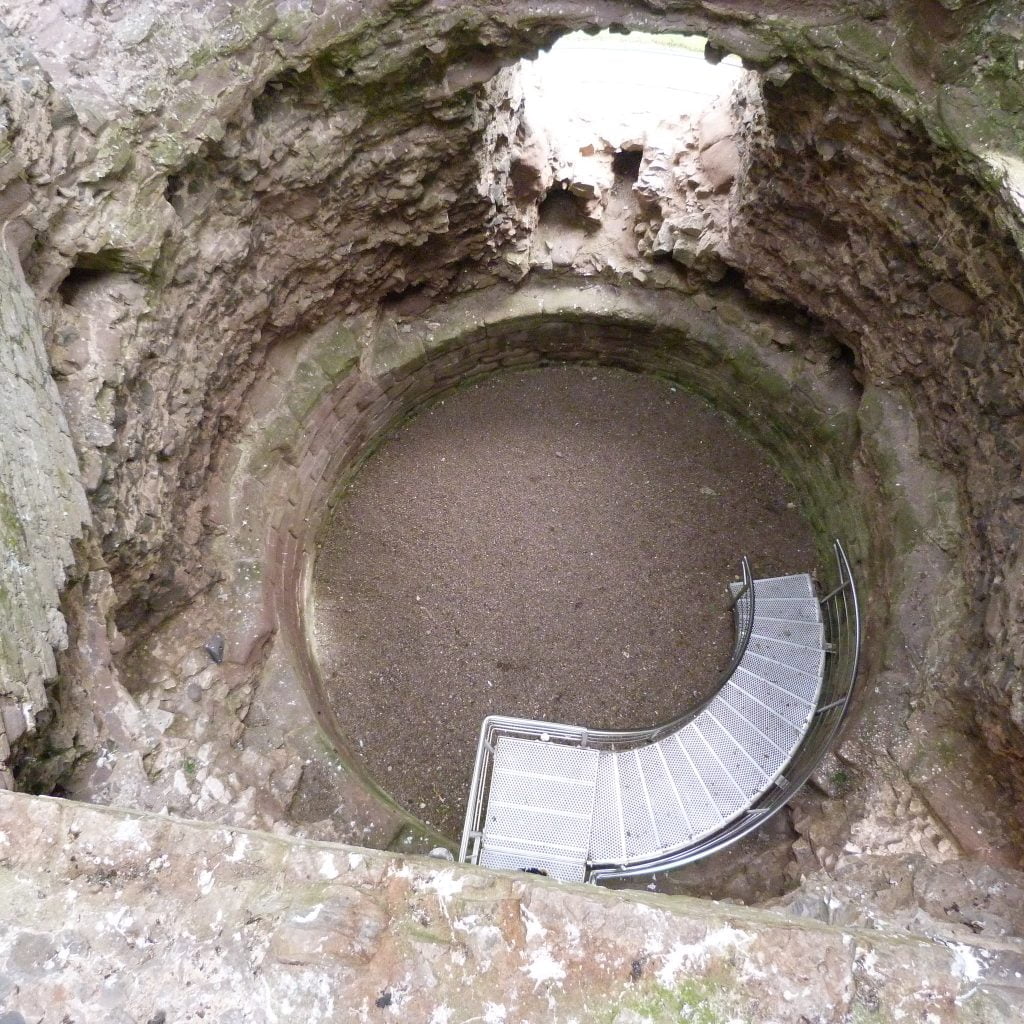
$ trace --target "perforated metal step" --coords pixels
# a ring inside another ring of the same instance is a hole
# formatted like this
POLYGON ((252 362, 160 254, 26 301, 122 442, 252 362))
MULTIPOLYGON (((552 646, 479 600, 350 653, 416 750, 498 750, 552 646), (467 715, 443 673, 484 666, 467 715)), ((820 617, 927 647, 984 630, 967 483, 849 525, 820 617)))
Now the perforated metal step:
POLYGON ((774 619, 757 614, 754 619, 751 635, 770 639, 781 640, 821 650, 824 643, 824 628, 821 623, 774 619))
POLYGON ((777 663, 800 672, 816 676, 820 675, 824 666, 824 651, 786 642, 752 635, 747 648, 747 653, 767 658, 777 663))
POLYGON ((643 762, 633 750, 617 754, 620 792, 621 796, 623 833, 627 860, 668 848, 659 833, 659 818, 664 825, 664 815, 655 811, 643 762))
MULTIPOLYGON (((741 661, 739 669, 757 676, 779 688, 787 691, 811 704, 815 701, 821 681, 817 675, 797 671, 791 667, 752 653, 748 650, 741 661)), ((740 678, 734 674, 733 679, 740 678)))
POLYGON ((599 758, 594 808, 594 817, 589 845, 589 856, 592 861, 611 863, 623 863, 626 858, 626 849, 619 783, 618 752, 602 751, 599 758))
POLYGON ((755 602, 763 599, 815 597, 813 581, 807 573, 797 575, 762 578, 754 581, 755 602))
POLYGON ((670 771, 674 782, 683 799, 692 833, 691 841, 707 834, 717 828, 722 819, 722 813, 712 793, 703 780, 698 769, 698 763, 691 756, 679 733, 675 733, 656 744, 670 771))
MULTIPOLYGON (((742 686, 731 679, 720 692, 719 698, 746 722, 746 729, 754 734, 752 745, 748 748, 766 769, 775 764, 775 753, 790 751, 799 738, 800 728, 808 718, 809 710, 803 703, 778 691, 773 691, 768 684, 742 686)), ((756 677, 749 677, 752 684, 756 677)))
MULTIPOLYGON (((647 791, 653 811, 655 827, 663 850, 675 849, 692 841, 695 834, 695 827, 691 817, 695 810, 692 795, 680 790, 669 760, 666 756, 663 741, 628 753, 636 762, 643 772, 647 791)), ((692 785, 693 779, 689 778, 688 783, 692 785)))
POLYGON ((817 598, 764 598, 757 601, 756 610, 756 616, 782 620, 817 622, 822 622, 821 608, 817 598))
POLYGON ((711 795, 723 821, 729 820, 744 804, 745 800, 744 794, 727 772, 723 770, 715 756, 715 748, 706 736, 699 715, 676 734, 694 762, 702 783, 711 795))
POLYGON ((701 716, 703 732, 713 746, 716 757, 743 795, 745 805, 770 781, 776 769, 788 755, 788 749, 778 749, 728 702, 717 696, 701 716))
MULTIPOLYGON (((740 703, 731 696, 735 691, 741 693, 764 709, 764 714, 772 718, 777 718, 789 724, 795 730, 806 723, 813 709, 813 703, 807 696, 802 696, 740 668, 733 675, 720 694, 744 710, 747 702, 740 703)), ((757 721, 761 721, 761 714, 754 709, 757 721)), ((795 737, 780 745, 788 746, 795 737)))

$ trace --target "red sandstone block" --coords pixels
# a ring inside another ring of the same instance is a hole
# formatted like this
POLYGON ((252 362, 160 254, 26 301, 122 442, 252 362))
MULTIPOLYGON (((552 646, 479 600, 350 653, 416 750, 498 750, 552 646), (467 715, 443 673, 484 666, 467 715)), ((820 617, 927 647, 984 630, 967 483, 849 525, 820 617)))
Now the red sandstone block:
POLYGON ((385 392, 390 399, 394 400, 408 392, 414 383, 414 379, 410 376, 402 380, 398 380, 388 387, 385 392))
POLYGON ((437 392, 436 384, 432 377, 417 377, 414 382, 413 386, 405 393, 404 398, 403 408, 407 409, 412 408, 422 403, 423 400, 431 396, 437 392))
POLYGON ((430 367, 434 370, 450 370, 458 366, 464 360, 464 353, 460 350, 446 352, 444 356, 431 362, 430 367))
POLYGON ((257 418, 273 411, 279 411, 284 407, 285 392, 275 380, 263 380, 254 385, 248 400, 248 406, 253 416, 257 418))
POLYGON ((280 554, 280 565, 284 576, 286 577, 292 574, 297 566, 300 543, 298 537, 290 530, 284 535, 284 539, 280 554))
POLYGON ((353 396, 355 407, 358 411, 363 411, 375 401, 380 396, 380 391, 375 383, 366 382, 360 387, 354 391, 353 396))
POLYGON ((304 426, 307 434, 314 437, 331 424, 336 418, 336 412, 333 402, 328 398, 319 403, 310 416, 306 419, 304 426))
MULTIPOLYGON (((325 448, 321 448, 307 460, 303 467, 303 475, 304 481, 314 484, 321 479, 325 470, 331 459, 331 453, 329 449, 325 448)), ((306 504, 308 508, 308 500, 306 504)))
POLYGON ((358 373, 352 373, 347 376, 334 387, 331 392, 331 400, 335 407, 339 405, 350 395, 358 380, 360 379, 358 373))

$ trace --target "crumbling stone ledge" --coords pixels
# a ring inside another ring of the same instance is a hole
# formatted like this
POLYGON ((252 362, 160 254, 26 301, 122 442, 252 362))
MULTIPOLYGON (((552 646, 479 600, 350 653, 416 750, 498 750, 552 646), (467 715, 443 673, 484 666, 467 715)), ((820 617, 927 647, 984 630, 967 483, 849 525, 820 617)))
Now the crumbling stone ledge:
POLYGON ((0 1004, 6 1021, 168 1021, 241 1022, 395 1020, 441 1024, 468 1021, 600 1021, 619 1024, 669 1020, 1014 1022, 1024 1008, 1024 944, 1005 941, 950 943, 914 936, 832 927, 735 906, 639 893, 625 894, 372 851, 13 793, 0 793, 0 1004))

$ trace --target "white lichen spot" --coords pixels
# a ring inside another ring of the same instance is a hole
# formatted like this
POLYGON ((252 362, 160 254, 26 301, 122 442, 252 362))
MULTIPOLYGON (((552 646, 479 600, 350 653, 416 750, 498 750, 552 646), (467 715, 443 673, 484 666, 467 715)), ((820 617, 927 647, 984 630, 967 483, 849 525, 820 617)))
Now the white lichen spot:
POLYGON ((424 888, 437 894, 442 901, 461 892, 465 883, 465 878, 456 878, 454 871, 442 871, 431 876, 425 883, 424 888))
POLYGON ((204 870, 200 872, 198 879, 198 888, 202 896, 208 895, 212 891, 214 884, 214 873, 210 870, 204 870))
POLYGON ((534 939, 543 940, 547 934, 547 930, 541 923, 537 917, 525 906, 521 906, 520 911, 524 923, 526 938, 528 942, 534 939))
POLYGON ((484 1010, 482 1017, 484 1024, 503 1024, 506 1019, 508 1011, 504 1004, 498 1004, 489 1002, 485 1003, 484 1010))
POLYGON ((451 1024, 453 1017, 453 1010, 444 1004, 434 1008, 429 1019, 428 1024, 451 1024))
POLYGON ((111 834, 114 841, 121 843, 136 843, 143 849, 148 849, 149 845, 143 834, 139 821, 134 819, 126 819, 119 822, 111 834))
POLYGON ((530 963, 521 969, 535 982, 534 991, 544 982, 560 982, 565 978, 566 974, 564 966, 552 956, 550 949, 546 946, 534 952, 530 963))
POLYGON ((950 944, 949 947, 954 955, 951 972, 954 976, 970 983, 977 982, 982 976, 985 967, 984 952, 964 944, 950 944))
POLYGON ((726 925, 708 933, 702 941, 690 944, 675 943, 664 957, 664 961, 657 973, 658 982, 666 987, 671 987, 683 970, 699 969, 705 966, 708 960, 712 955, 749 944, 754 937, 750 934, 726 925))
MULTIPOLYGON (((109 929, 124 937, 127 929, 133 925, 134 919, 130 911, 127 907, 122 907, 115 910, 107 912, 103 918, 103 923, 109 929)), ((97 929, 101 931, 104 930, 102 923, 97 929)))
POLYGON ((292 919, 294 923, 303 924, 310 923, 317 919, 322 909, 323 904, 317 904, 307 913, 303 915, 295 915, 292 919))
POLYGON ((350 853, 348 856, 349 869, 354 871, 361 867, 364 862, 364 857, 360 854, 350 853))
POLYGON ((340 873, 337 868, 333 854, 324 852, 319 855, 319 873, 320 877, 326 880, 333 880, 338 878, 340 873))
POLYGON ((275 999, 269 984, 268 980, 265 976, 261 979, 263 992, 263 1011, 269 1024, 277 1024, 280 1019, 274 1008, 275 999))
POLYGON ((858 965, 868 977, 874 980, 878 980, 882 977, 881 973, 877 970, 877 965, 878 957, 876 951, 870 950, 859 955, 856 959, 858 965))
POLYGON ((226 860, 233 863, 236 863, 242 860, 249 845, 249 838, 245 835, 240 835, 234 838, 234 844, 230 853, 226 856, 226 860))

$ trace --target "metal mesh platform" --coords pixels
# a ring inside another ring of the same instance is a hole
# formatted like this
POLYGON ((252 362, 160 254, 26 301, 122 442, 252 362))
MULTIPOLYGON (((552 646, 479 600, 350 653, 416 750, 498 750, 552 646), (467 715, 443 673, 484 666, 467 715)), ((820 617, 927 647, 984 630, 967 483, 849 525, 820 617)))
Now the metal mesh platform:
MULTIPOLYGON (((752 580, 744 560, 745 584, 733 584, 738 638, 733 663, 714 697, 694 716, 672 729, 612 733, 513 718, 488 718, 483 728, 461 857, 495 869, 537 868, 565 880, 644 873, 686 861, 690 847, 698 857, 715 848, 716 836, 742 835, 772 811, 757 809, 789 782, 783 776, 815 724, 830 644, 810 575, 752 580), (489 761, 489 786, 484 785, 489 761)), ((855 620, 853 662, 849 686, 855 673, 859 626, 855 620)), ((837 543, 841 566, 849 567, 837 543)), ((856 598, 849 576, 849 593, 856 598)))
POLYGON ((583 880, 590 841, 599 751, 538 739, 519 739, 503 736, 496 742, 483 835, 483 849, 478 863, 492 867, 538 868, 565 880, 583 880))

